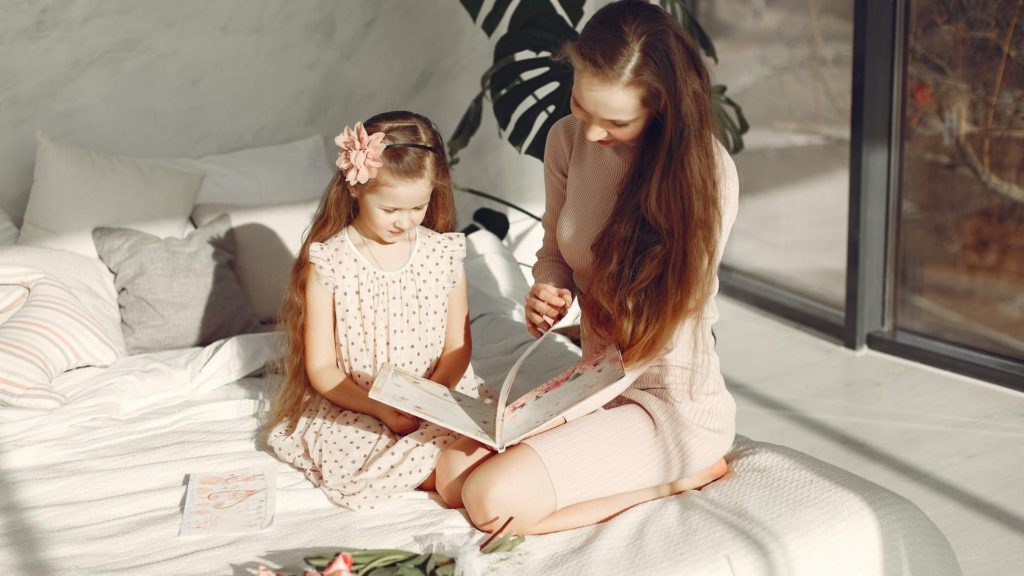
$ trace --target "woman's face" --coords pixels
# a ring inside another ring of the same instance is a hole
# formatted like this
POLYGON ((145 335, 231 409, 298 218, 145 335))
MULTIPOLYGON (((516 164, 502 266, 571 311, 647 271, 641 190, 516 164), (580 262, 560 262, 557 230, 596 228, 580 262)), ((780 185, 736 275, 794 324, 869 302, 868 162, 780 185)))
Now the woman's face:
POLYGON ((634 140, 641 135, 650 117, 650 112, 642 105, 642 90, 635 86, 625 86, 605 80, 584 71, 577 70, 572 91, 571 106, 572 114, 584 124, 586 138, 590 141, 603 146, 609 146, 634 140))

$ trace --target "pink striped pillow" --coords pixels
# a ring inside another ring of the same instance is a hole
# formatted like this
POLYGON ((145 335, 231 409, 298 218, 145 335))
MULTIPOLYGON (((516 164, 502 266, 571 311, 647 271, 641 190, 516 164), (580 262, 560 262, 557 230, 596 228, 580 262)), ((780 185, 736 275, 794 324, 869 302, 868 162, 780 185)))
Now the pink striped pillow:
POLYGON ((40 409, 52 409, 65 404, 66 397, 50 388, 51 380, 69 370, 85 366, 107 366, 118 358, 116 343, 100 327, 70 290, 64 284, 36 269, 21 267, 6 267, 0 271, 0 379, 0 406, 40 409))

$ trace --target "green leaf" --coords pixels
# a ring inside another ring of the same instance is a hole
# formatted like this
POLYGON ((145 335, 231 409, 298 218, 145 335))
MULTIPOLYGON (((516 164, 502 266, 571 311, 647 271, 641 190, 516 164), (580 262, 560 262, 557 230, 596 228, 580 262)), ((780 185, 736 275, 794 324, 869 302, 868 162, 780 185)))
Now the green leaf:
POLYGON ((473 22, 476 22, 483 4, 483 0, 460 0, 461 3, 466 10, 469 14, 473 22))
POLYGON ((709 36, 697 20, 681 0, 660 0, 660 5, 680 22, 687 34, 695 41, 706 56, 718 62, 717 52, 712 41, 709 36))
POLYGON ((499 553, 508 552, 512 550, 525 541, 525 536, 514 536, 493 549, 491 553, 499 553))
POLYGON ((570 113, 567 103, 564 107, 559 107, 553 114, 549 115, 535 135, 532 141, 525 151, 526 154, 543 162, 547 136, 554 123, 570 113))
POLYGON ((502 58, 523 51, 531 51, 537 53, 557 53, 567 41, 574 40, 579 34, 560 16, 548 16, 537 14, 523 21, 520 28, 505 34, 496 42, 493 61, 496 62, 502 58))
POLYGON ((426 576, 426 573, 414 565, 406 563, 401 563, 403 564, 396 565, 393 574, 396 576, 426 576))
POLYGON ((543 97, 523 111, 516 120, 513 129, 507 138, 508 142, 521 152, 523 143, 533 130, 541 114, 553 112, 560 100, 562 96, 556 89, 543 97))
POLYGON ((573 27, 576 27, 579 23, 583 16, 585 0, 559 0, 559 3, 568 16, 573 27))
POLYGON ((457 163, 457 156, 459 152, 467 147, 470 141, 481 125, 483 108, 483 100, 486 90, 482 89, 472 101, 448 141, 448 152, 450 163, 453 165, 457 163))
POLYGON ((482 23, 482 28, 488 37, 492 36, 495 30, 500 23, 508 9, 512 0, 496 0, 494 4, 482 23))
POLYGON ((489 79, 488 85, 492 99, 514 84, 522 81, 522 76, 528 72, 545 68, 551 68, 555 61, 549 56, 539 56, 520 60, 512 60, 503 65, 492 68, 493 72, 489 79))
POLYGON ((742 135, 749 131, 749 124, 740 105, 726 95, 726 87, 722 85, 715 85, 712 89, 712 105, 716 127, 716 134, 731 154, 737 154, 744 149, 742 135))
POLYGON ((380 568, 397 564, 416 556, 416 553, 399 550, 372 550, 377 553, 374 558, 367 561, 365 565, 357 566, 353 566, 356 576, 364 576, 380 568))
POLYGON ((525 540, 525 536, 517 536, 512 532, 507 532, 491 543, 481 551, 483 554, 487 554, 505 552, 512 550, 525 540))
POLYGON ((536 98, 536 92, 550 84, 564 79, 564 72, 557 69, 550 69, 545 72, 514 85, 494 100, 493 107, 494 113, 499 125, 502 130, 506 129, 515 111, 530 97, 536 98))
POLYGON ((319 555, 318 556, 304 557, 303 560, 306 564, 314 568, 319 571, 321 571, 328 566, 335 556, 331 556, 319 555))
POLYGON ((556 10, 550 0, 520 0, 510 19, 506 34, 513 33, 520 28, 531 26, 531 21, 538 19, 559 19, 564 21, 564 19, 556 10))

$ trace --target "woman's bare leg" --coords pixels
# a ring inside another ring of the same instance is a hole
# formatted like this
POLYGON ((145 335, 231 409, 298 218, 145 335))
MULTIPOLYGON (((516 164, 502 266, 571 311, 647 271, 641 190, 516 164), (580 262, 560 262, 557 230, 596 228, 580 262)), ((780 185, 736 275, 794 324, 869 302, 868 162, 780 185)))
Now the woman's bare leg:
POLYGON ((692 476, 661 485, 578 503, 556 511, 532 527, 528 534, 541 534, 571 529, 596 524, 609 519, 633 506, 652 500, 702 487, 719 478, 727 472, 727 464, 723 458, 708 468, 692 476))
POLYGON ((543 463, 538 456, 529 446, 520 444, 478 465, 465 481, 462 492, 462 498, 472 523, 482 531, 492 531, 498 528, 510 517, 514 518, 509 528, 517 534, 540 534, 591 525, 604 521, 637 504, 703 486, 725 474, 727 468, 724 458, 697 474, 666 484, 582 502, 557 510, 554 489, 543 463))
POLYGON ((444 503, 451 508, 463 508, 462 495, 464 481, 483 461, 494 454, 492 450, 470 438, 463 437, 453 443, 440 453, 435 471, 436 479, 435 488, 444 503))
POLYGON ((509 517, 514 518, 508 529, 517 534, 531 534, 531 528, 556 510, 556 495, 544 463, 534 450, 526 444, 516 444, 501 454, 497 454, 479 464, 464 481, 461 497, 471 522, 482 531, 491 532, 500 528, 509 517))

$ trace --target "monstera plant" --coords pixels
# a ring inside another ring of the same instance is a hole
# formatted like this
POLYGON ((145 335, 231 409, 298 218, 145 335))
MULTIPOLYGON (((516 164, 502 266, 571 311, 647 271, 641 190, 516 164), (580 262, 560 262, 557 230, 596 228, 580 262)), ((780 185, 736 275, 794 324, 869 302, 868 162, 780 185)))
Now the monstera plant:
MULTIPOLYGON (((565 42, 577 39, 585 0, 494 0, 479 25, 490 38, 511 9, 507 30, 496 40, 492 66, 482 75, 480 91, 473 99, 448 143, 452 164, 458 162, 458 152, 466 147, 480 126, 485 102, 489 101, 504 138, 520 152, 542 160, 547 133, 555 122, 570 113, 569 103, 574 73, 569 64, 554 57, 565 42)), ((718 135, 725 146, 734 154, 743 149, 742 137, 749 127, 740 106, 726 95, 726 86, 714 85, 712 92, 712 101, 718 135)), ((711 40, 681 0, 659 0, 660 5, 677 19, 707 57, 717 62, 717 55, 711 40)), ((484 11, 484 0, 459 0, 475 23, 484 11)))

